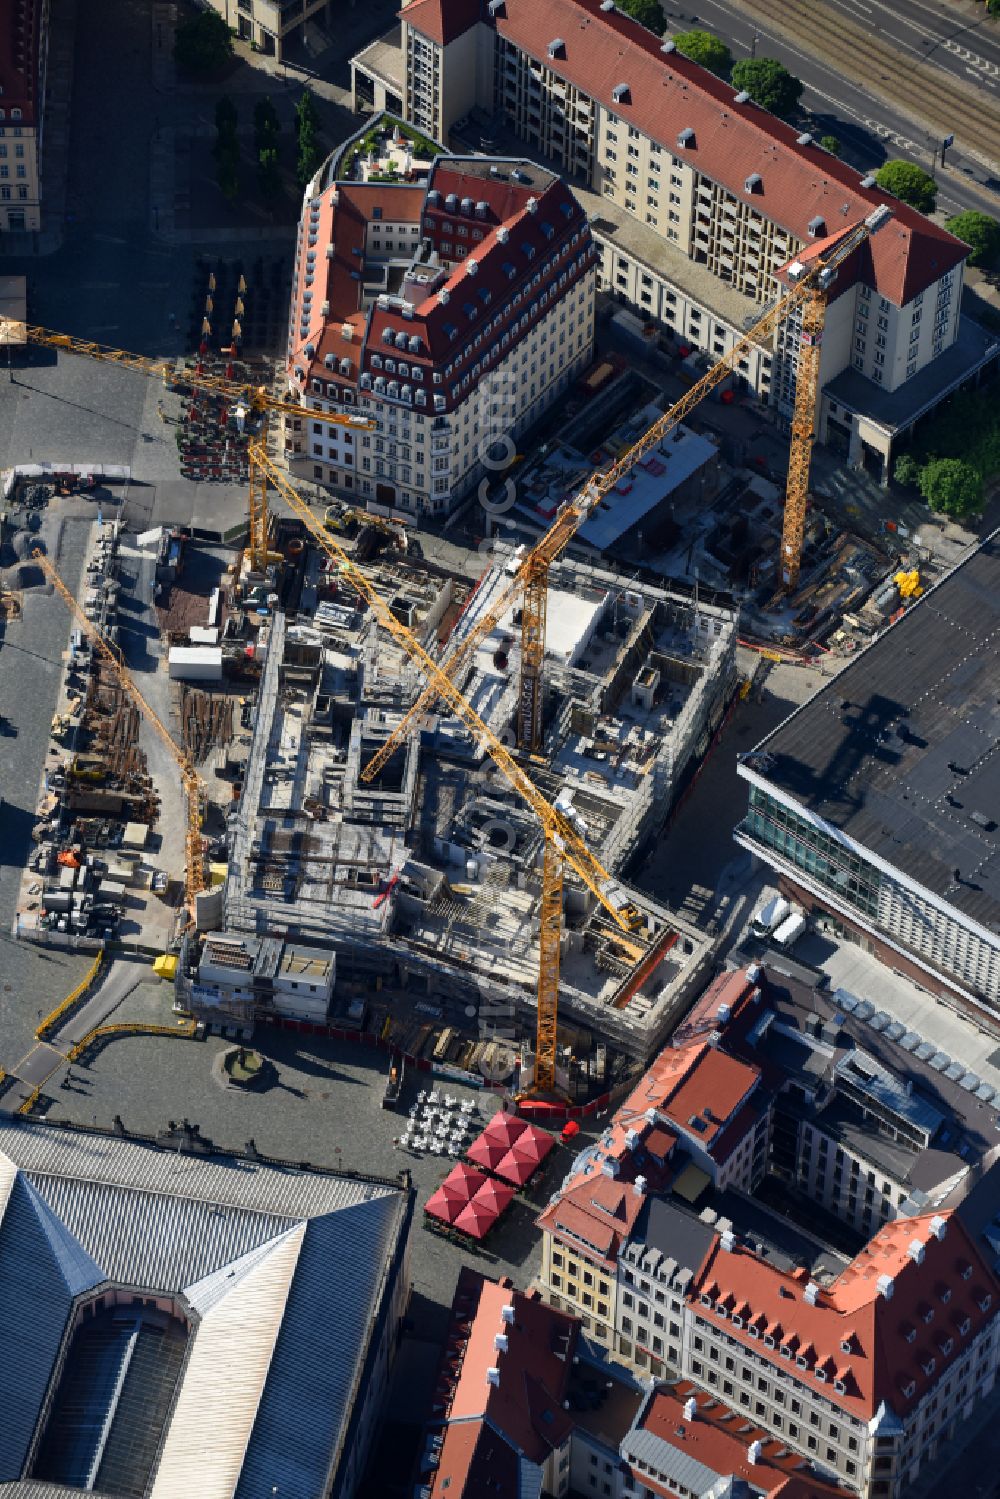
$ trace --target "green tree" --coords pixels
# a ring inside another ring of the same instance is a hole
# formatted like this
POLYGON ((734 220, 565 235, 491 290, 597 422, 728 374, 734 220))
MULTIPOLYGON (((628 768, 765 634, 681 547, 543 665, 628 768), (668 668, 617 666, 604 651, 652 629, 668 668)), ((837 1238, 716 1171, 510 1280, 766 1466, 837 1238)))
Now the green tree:
POLYGON ((174 57, 178 65, 187 71, 198 74, 207 74, 218 72, 233 55, 232 37, 224 19, 214 11, 203 11, 179 25, 175 36, 174 57))
POLYGON ((935 180, 920 166, 900 159, 892 159, 883 164, 876 175, 877 185, 901 201, 926 214, 931 213, 935 206, 937 187, 935 180))
POLYGON ((897 483, 903 486, 912 487, 917 485, 921 470, 917 460, 911 453, 904 453, 897 459, 894 470, 894 477, 897 483))
POLYGON ((298 139, 299 149, 296 172, 298 183, 303 187, 308 183, 322 162, 323 154, 315 135, 311 130, 300 130, 298 139))
POLYGON ((658 0, 616 0, 617 8, 657 35, 662 36, 666 29, 666 22, 658 0))
POLYGON ((969 262, 973 265, 991 265, 1000 255, 1000 222, 985 213, 969 210, 952 217, 946 223, 947 230, 972 247, 969 262))
POLYGON ((705 30, 696 29, 675 33, 673 39, 678 51, 691 60, 722 78, 728 78, 733 64, 732 56, 728 47, 720 37, 705 30))
POLYGON ((825 135, 820 138, 820 146, 832 155, 839 157, 841 153, 841 143, 839 139, 832 135, 825 135))
POLYGON ((263 147, 258 154, 258 177, 261 193, 265 200, 270 201, 277 197, 280 190, 280 177, 277 150, 273 147, 263 147))
POLYGON ((300 139, 304 131, 310 131, 314 134, 318 132, 319 126, 319 117, 314 95, 309 89, 305 88, 296 106, 296 123, 297 133, 300 139))
POLYGON ((987 10, 989 15, 994 16, 1000 15, 1000 0, 987 0, 987 10))
POLYGON ((803 89, 803 83, 788 71, 778 60, 766 58, 754 58, 739 61, 733 67, 731 81, 735 90, 748 92, 753 100, 762 107, 779 116, 787 116, 795 110, 803 89))
POLYGON ((264 150, 274 147, 280 132, 279 117, 269 96, 257 102, 254 109, 254 126, 255 146, 259 156, 264 150))
POLYGON ((979 473, 969 464, 958 458, 936 458, 929 461, 920 472, 919 489, 922 496, 934 510, 958 518, 974 517, 981 511, 983 502, 983 484, 979 473))
POLYGON ((222 95, 217 102, 215 113, 216 128, 220 136, 229 133, 235 134, 238 123, 238 115, 236 106, 228 96, 222 95))

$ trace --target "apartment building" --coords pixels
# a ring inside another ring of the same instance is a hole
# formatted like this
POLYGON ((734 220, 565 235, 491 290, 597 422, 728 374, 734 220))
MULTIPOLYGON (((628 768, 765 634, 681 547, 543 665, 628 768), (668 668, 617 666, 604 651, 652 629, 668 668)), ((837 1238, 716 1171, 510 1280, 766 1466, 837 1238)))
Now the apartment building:
POLYGON ((0 232, 18 233, 41 228, 43 123, 48 42, 48 0, 0 0, 0 179, 0 232))
MULTIPOLYGON (((697 1042, 663 1051, 621 1107, 600 1140, 579 1155, 555 1197, 537 1220, 543 1235, 540 1281, 551 1304, 578 1314, 589 1337, 607 1349, 622 1353, 622 1340, 633 1343, 636 1335, 628 1323, 630 1302, 618 1261, 630 1242, 645 1243, 637 1231, 650 1197, 670 1190, 692 1201, 708 1186, 751 1192, 764 1173, 770 1113, 757 1067, 737 1061, 706 1042, 697 1042)), ((657 1343, 648 1343, 655 1373, 668 1367, 667 1330, 658 1327, 657 1343)))
POLYGON ((494 444, 505 434, 516 436, 534 424, 592 358, 596 254, 582 209, 558 178, 529 163, 437 156, 423 181, 341 180, 337 165, 358 155, 349 142, 306 191, 298 244, 287 357, 288 383, 307 410, 286 428, 286 456, 292 473, 330 486, 352 497, 410 517, 448 514, 480 481, 495 482, 494 444), (358 418, 352 426, 330 427, 321 416, 334 410, 358 418))
POLYGON ((1000 1284, 955 1214, 933 1214, 887 1223, 833 1282, 821 1287, 803 1270, 788 1273, 744 1246, 732 1232, 721 1235, 693 1284, 682 1374, 815 1463, 821 1475, 872 1499, 901 1495, 995 1386, 998 1352, 997 1306, 1000 1284))
MULTIPOLYGON (((831 296, 820 371, 819 437, 884 477, 892 449, 935 404, 998 357, 997 342, 959 317, 966 246, 823 150, 809 134, 798 132, 684 57, 603 0, 412 0, 401 9, 401 76, 406 117, 443 140, 455 129, 488 150, 491 132, 509 131, 571 180, 591 220, 600 258, 599 285, 681 340, 713 357, 727 353, 781 290, 776 274, 802 247, 866 218, 877 204, 890 200, 895 216, 888 231, 841 270, 831 296)), ((791 318, 779 333, 747 350, 736 366, 748 384, 787 421, 793 400, 800 326, 791 318)))
POLYGON ((249 43, 259 52, 280 61, 289 42, 300 40, 306 25, 311 22, 329 31, 336 19, 336 5, 329 0, 205 0, 221 16, 240 39, 249 43))
POLYGON ((1000 539, 992 535, 856 658, 833 686, 819 692, 741 760, 738 771, 748 786, 748 813, 734 833, 738 842, 764 859, 809 907, 828 912, 855 940, 1000 1035, 1000 900, 996 809, 989 749, 1000 736, 1000 706, 993 691, 1000 587, 1000 539), (956 671, 955 640, 962 640, 961 671, 956 671))
POLYGON ((492 1282, 467 1267, 460 1274, 421 1459, 416 1499, 482 1499, 499 1494, 593 1495, 597 1499, 658 1499, 664 1494, 685 1499, 832 1499, 837 1491, 818 1478, 810 1462, 687 1381, 639 1383, 621 1369, 598 1358, 582 1335, 579 1319, 553 1310, 531 1293, 520 1293, 507 1278, 492 1282))

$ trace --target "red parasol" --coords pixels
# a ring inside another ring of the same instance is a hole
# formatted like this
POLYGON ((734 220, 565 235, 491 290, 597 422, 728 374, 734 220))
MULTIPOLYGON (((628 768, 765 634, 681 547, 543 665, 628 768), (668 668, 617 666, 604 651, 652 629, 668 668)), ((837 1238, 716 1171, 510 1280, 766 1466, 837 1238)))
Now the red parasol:
POLYGON ((490 1170, 496 1169, 499 1163, 508 1152, 509 1148, 504 1141, 490 1138, 484 1131, 468 1149, 466 1153, 468 1159, 490 1170))
POLYGON ((524 1186, 537 1168, 537 1164, 516 1155, 512 1148, 503 1157, 495 1167, 496 1174, 518 1186, 524 1186))
POLYGON ((449 1198, 440 1187, 430 1198, 425 1206, 426 1214, 445 1223, 453 1224, 466 1205, 459 1198, 449 1198))
POLYGON ((493 1115, 483 1132, 483 1137, 502 1142, 506 1148, 510 1148, 516 1138, 522 1134, 527 1127, 525 1122, 517 1117, 501 1110, 493 1115))
POLYGON ((495 1217, 499 1217, 510 1204, 514 1196, 512 1188, 493 1180, 487 1180, 477 1192, 472 1200, 473 1205, 487 1204, 494 1213, 495 1217))
POLYGON ((458 1163, 441 1184, 440 1191, 450 1199, 463 1204, 471 1199, 487 1179, 484 1175, 463 1163, 458 1163))
POLYGON ((462 1210, 454 1222, 454 1226, 477 1240, 484 1237, 498 1216, 496 1209, 486 1202, 473 1198, 462 1210))

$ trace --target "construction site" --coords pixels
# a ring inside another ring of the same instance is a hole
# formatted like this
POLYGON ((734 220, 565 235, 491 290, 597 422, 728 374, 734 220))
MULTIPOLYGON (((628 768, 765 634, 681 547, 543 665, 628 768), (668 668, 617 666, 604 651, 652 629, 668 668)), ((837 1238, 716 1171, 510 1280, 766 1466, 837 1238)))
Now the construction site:
MULTIPOLYGON (((655 1052, 710 972, 714 939, 631 886, 628 874, 664 836, 673 810, 742 689, 736 666, 738 612, 722 603, 580 561, 609 547, 608 524, 636 532, 632 490, 671 488, 689 505, 719 482, 714 446, 682 425, 701 400, 726 386, 739 351, 792 315, 817 329, 835 266, 885 221, 880 212, 788 268, 789 291, 665 412, 652 405, 626 418, 621 440, 604 434, 593 471, 569 474, 573 493, 534 500, 547 528, 533 546, 496 546, 477 577, 425 559, 395 518, 334 504, 320 520, 268 451, 268 418, 303 412, 287 393, 271 393, 240 365, 235 341, 223 370, 207 362, 207 347, 180 372, 138 356, 27 327, 28 340, 182 382, 215 447, 235 437, 248 482, 248 525, 236 549, 196 544, 189 533, 162 527, 137 535, 129 571, 132 605, 155 610, 159 667, 118 648, 118 528, 101 527, 79 604, 40 547, 29 554, 82 627, 70 646, 66 711, 52 725, 69 743, 47 780, 34 871, 43 877, 22 915, 39 936, 108 939, 123 912, 90 888, 117 875, 95 849, 135 840, 158 824, 159 862, 139 856, 137 883, 163 896, 172 921, 140 924, 142 941, 162 944, 175 977, 175 1006, 213 1029, 245 1037, 257 1021, 283 1018, 376 1035, 406 1056, 429 1056, 518 1091, 588 1097, 655 1052), (123 820, 120 829, 79 818, 97 809, 123 820)), ((815 391, 814 344, 804 340, 784 504, 764 583, 779 611, 794 614, 812 562, 807 497, 815 391)), ((328 410, 323 424, 377 430, 375 415, 328 410)))
MULTIPOLYGON (((244 1027, 267 1010, 260 987, 246 984, 247 954, 258 936, 276 935, 336 952, 337 983, 327 1019, 398 1035, 403 1050, 422 1029, 426 1045, 438 1019, 475 1036, 484 1015, 528 1057, 536 1015, 542 827, 460 719, 444 711, 429 716, 367 784, 363 772, 415 695, 420 682, 397 645, 350 595, 334 592, 319 556, 311 552, 303 595, 317 594, 315 610, 271 619, 237 808, 230 818, 228 872, 204 916, 235 945, 230 981, 219 977, 220 940, 211 937, 211 983, 192 939, 186 960, 191 1007, 201 1020, 244 1027)), ((660 589, 623 589, 617 576, 564 562, 554 570, 549 591, 543 747, 531 766, 534 784, 577 825, 606 871, 618 880, 657 834, 736 691, 734 616, 712 605, 698 608, 660 589)), ((580 1032, 574 1054, 588 1057, 602 1037, 635 1058, 650 1054, 704 974, 710 944, 621 883, 620 894, 642 914, 626 934, 585 889, 567 886, 559 994, 561 1027, 580 1032)), ((458 687, 501 742, 514 743, 519 663, 509 620, 503 618, 479 644, 458 687)), ((372 584, 418 639, 432 644, 457 584, 387 555, 367 571, 372 584)), ((510 574, 497 564, 485 574, 452 633, 453 647, 466 638, 510 574)))

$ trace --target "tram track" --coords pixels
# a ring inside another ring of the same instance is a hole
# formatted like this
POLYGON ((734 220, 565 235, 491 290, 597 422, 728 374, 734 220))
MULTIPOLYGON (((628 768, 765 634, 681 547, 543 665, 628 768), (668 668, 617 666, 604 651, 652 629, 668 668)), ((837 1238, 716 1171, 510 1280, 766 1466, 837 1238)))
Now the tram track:
POLYGON ((734 0, 739 9, 752 18, 768 24, 781 39, 796 43, 842 74, 845 60, 852 53, 865 60, 865 69, 854 80, 872 95, 906 114, 918 126, 930 127, 943 137, 954 132, 964 152, 996 170, 1000 157, 1000 104, 978 93, 971 85, 938 69, 933 63, 910 59, 874 35, 828 8, 819 0, 734 0))

